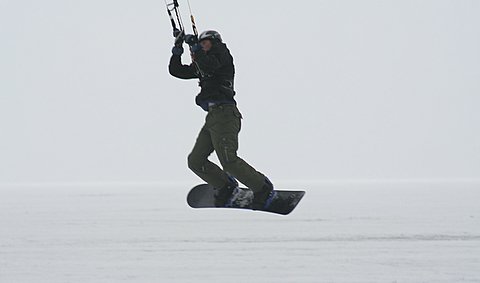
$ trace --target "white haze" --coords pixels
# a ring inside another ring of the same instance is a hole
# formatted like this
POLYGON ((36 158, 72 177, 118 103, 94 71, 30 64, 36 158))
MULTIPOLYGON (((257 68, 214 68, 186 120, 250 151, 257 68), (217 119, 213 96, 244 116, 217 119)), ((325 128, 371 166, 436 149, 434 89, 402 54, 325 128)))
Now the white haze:
POLYGON ((189 209, 184 199, 190 187, 201 181, 187 169, 186 159, 206 114, 193 104, 198 82, 177 81, 168 74, 167 67, 172 45, 171 29, 162 0, 129 1, 121 0, 0 0, 0 282, 28 283, 101 282, 212 282, 291 283, 480 282, 480 79, 480 1, 389 0, 271 1, 191 1, 200 29, 218 29, 235 56, 237 97, 244 119, 239 154, 268 175, 279 189, 305 189, 308 193, 289 217, 248 211, 189 209))
MULTIPOLYGON (((439 179, 443 180, 478 179, 480 175, 480 1, 201 1, 191 0, 200 29, 217 29, 222 33, 236 60, 237 74, 236 84, 239 106, 245 117, 241 139, 240 154, 274 180, 439 179)), ((0 0, 0 183, 60 182, 198 182, 186 167, 186 156, 192 147, 205 115, 193 102, 198 89, 195 81, 185 82, 170 77, 167 68, 172 43, 171 28, 166 15, 163 1, 59 1, 18 1, 0 0)), ((188 21, 187 10, 183 5, 184 21, 188 21)))

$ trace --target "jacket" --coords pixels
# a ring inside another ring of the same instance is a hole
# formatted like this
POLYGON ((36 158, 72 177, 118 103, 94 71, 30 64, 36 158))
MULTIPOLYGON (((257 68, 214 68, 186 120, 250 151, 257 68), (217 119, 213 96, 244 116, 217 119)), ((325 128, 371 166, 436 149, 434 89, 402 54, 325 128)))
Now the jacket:
POLYGON ((182 79, 200 79, 199 85, 202 89, 196 98, 196 104, 207 112, 210 104, 236 104, 234 86, 235 69, 232 56, 225 43, 215 42, 209 52, 201 50, 193 54, 193 63, 189 65, 183 65, 181 61, 181 56, 177 55, 172 55, 169 66, 169 71, 172 76, 182 79))

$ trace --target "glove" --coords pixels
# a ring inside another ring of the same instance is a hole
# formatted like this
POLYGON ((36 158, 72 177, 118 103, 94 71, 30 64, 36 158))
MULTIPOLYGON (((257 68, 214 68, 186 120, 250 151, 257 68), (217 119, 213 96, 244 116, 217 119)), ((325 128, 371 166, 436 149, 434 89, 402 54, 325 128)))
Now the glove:
POLYGON ((184 49, 181 45, 179 46, 174 46, 172 50, 172 54, 176 56, 180 56, 184 53, 184 49))
POLYGON ((196 35, 192 35, 188 34, 189 35, 185 35, 184 38, 185 42, 189 45, 192 46, 196 44, 198 44, 198 39, 196 35))
POLYGON ((181 47, 183 45, 185 34, 183 30, 181 31, 177 29, 177 30, 174 31, 174 35, 175 39, 174 46, 179 47, 181 47))
POLYGON ((201 50, 202 50, 202 46, 198 43, 197 43, 194 45, 190 46, 191 53, 195 53, 201 50))
POLYGON ((185 32, 182 30, 177 29, 179 28, 175 28, 173 32, 173 37, 175 37, 176 38, 179 34, 185 32))
POLYGON ((190 49, 192 53, 195 53, 201 50, 202 48, 203 47, 199 44, 198 37, 195 35, 185 35, 184 40, 185 38, 185 42, 190 46, 190 49))

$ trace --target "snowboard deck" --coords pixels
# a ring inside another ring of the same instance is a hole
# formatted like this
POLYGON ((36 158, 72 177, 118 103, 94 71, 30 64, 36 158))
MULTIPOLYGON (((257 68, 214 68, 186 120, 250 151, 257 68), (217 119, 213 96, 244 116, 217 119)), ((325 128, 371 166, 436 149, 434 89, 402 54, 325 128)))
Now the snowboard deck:
MULTIPOLYGON (((198 209, 203 208, 228 208, 249 210, 253 210, 251 207, 251 202, 253 198, 253 193, 250 189, 242 188, 235 193, 230 204, 224 207, 216 207, 214 203, 215 201, 215 189, 211 186, 207 184, 203 184, 195 187, 190 191, 187 197, 187 202, 190 207, 198 209)), ((269 206, 264 209, 256 210, 260 211, 284 215, 288 215, 293 211, 305 194, 305 191, 291 191, 275 190, 274 195, 269 206)))

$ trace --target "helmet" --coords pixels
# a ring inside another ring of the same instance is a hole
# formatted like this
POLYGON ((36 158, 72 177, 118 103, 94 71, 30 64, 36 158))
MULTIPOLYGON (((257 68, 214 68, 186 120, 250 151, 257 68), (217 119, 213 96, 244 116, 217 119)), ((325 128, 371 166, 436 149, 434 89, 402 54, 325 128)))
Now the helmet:
POLYGON ((220 42, 222 42, 222 38, 220 34, 216 31, 210 30, 202 32, 199 36, 199 41, 208 40, 217 40, 220 42))

